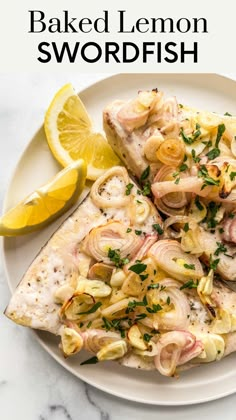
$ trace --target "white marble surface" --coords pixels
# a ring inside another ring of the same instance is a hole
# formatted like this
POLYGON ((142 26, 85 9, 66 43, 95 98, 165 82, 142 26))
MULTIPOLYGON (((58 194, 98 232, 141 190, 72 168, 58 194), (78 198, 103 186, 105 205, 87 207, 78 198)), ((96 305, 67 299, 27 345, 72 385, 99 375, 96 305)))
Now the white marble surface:
MULTIPOLYGON (((173 408, 147 406, 122 400, 111 396, 97 390, 71 375, 53 360, 40 346, 31 331, 15 325, 5 318, 2 314, 10 296, 4 272, 0 262, 0 420, 116 420, 121 419, 134 420, 153 419, 166 420, 173 419, 177 420, 194 419, 198 418, 236 420, 236 394, 214 402, 193 406, 173 408)), ((104 74, 82 74, 76 73, 63 75, 59 74, 49 75, 12 73, 0 75, 0 168, 0 207, 2 207, 3 198, 12 172, 24 148, 42 122, 45 109, 55 91, 67 81, 71 81, 78 90, 90 83, 104 77, 104 74)))

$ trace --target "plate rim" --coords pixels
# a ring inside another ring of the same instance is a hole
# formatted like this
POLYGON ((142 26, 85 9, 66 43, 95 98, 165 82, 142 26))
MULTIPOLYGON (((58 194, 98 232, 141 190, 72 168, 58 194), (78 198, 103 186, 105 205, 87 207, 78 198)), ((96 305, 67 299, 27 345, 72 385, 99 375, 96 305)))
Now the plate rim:
MULTIPOLYGON (((220 392, 215 395, 193 399, 178 401, 161 401, 141 399, 139 397, 131 396, 127 396, 113 390, 111 391, 102 384, 94 384, 92 379, 86 377, 86 375, 80 372, 76 372, 73 367, 69 365, 50 348, 38 334, 37 330, 29 329, 30 333, 50 356, 65 369, 76 377, 97 389, 98 389, 107 394, 126 400, 152 406, 185 406, 205 403, 226 397, 235 393, 236 393, 236 384, 227 391, 220 392)), ((195 73, 116 73, 109 76, 100 77, 96 82, 87 82, 82 89, 78 91, 78 94, 83 94, 88 88, 95 87, 102 82, 107 81, 120 76, 132 75, 150 75, 148 76, 157 75, 160 77, 165 76, 189 76, 187 75, 196 76, 214 76, 236 83, 236 80, 229 76, 227 76, 217 73, 199 73, 193 72, 195 73)), ((9 178, 8 184, 7 184, 3 200, 3 212, 5 212, 7 208, 7 202, 9 198, 9 190, 12 183, 18 170, 18 167, 27 152, 28 148, 31 143, 33 138, 43 125, 43 121, 42 124, 30 138, 19 157, 15 166, 9 178)), ((7 267, 5 244, 5 237, 0 237, 0 248, 3 264, 3 269, 11 295, 15 291, 10 280, 10 276, 7 267)))

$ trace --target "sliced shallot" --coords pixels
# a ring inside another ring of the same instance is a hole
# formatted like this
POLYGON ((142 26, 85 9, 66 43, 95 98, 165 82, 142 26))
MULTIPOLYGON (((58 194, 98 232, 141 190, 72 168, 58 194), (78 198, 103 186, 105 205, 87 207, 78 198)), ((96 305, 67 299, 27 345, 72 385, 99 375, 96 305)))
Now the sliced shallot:
POLYGON ((165 239, 167 240, 161 240, 154 244, 149 250, 148 255, 156 261, 158 266, 165 271, 178 280, 185 281, 191 278, 194 279, 200 279, 203 275, 203 270, 200 262, 198 258, 193 255, 185 253, 181 248, 180 243, 174 240, 165 239))
POLYGON ((192 359, 196 357, 202 352, 203 348, 201 341, 197 340, 194 335, 187 331, 174 331, 163 334, 157 344, 158 353, 155 357, 154 360, 156 368, 162 375, 167 376, 173 376, 175 372, 177 366, 186 363, 192 359))
POLYGON ((87 329, 86 331, 81 333, 81 335, 83 339, 84 345, 84 349, 88 350, 89 352, 96 353, 103 347, 113 342, 120 340, 120 334, 113 332, 108 331, 108 332, 102 330, 94 329, 87 329))
MULTIPOLYGON (((185 210, 185 207, 189 200, 189 195, 185 193, 181 191, 166 194, 161 196, 155 194, 155 203, 159 210, 160 210, 165 214, 171 216, 184 214, 185 210)), ((158 184, 162 184, 166 182, 175 182, 175 178, 174 176, 176 172, 176 168, 172 166, 163 165, 161 169, 158 172, 154 180, 154 184, 151 186, 158 184)), ((180 176, 182 178, 186 176, 184 173, 181 173, 180 176)))
POLYGON ((96 180, 91 189, 91 197, 96 206, 100 208, 117 208, 124 207, 130 201, 130 197, 125 194, 126 187, 130 182, 130 180, 126 169, 120 166, 118 166, 110 169, 103 175, 96 180))
POLYGON ((154 195, 156 198, 160 198, 167 194, 177 192, 181 192, 181 193, 185 192, 194 193, 200 196, 205 197, 210 193, 211 187, 209 186, 202 189, 203 184, 204 182, 202 178, 199 178, 195 176, 190 176, 186 178, 180 178, 179 182, 177 183, 174 181, 155 182, 152 186, 152 191, 154 195))
POLYGON ((154 302, 160 302, 161 307, 164 301, 165 306, 167 306, 167 310, 164 310, 154 315, 156 321, 158 325, 158 328, 166 330, 186 329, 189 325, 190 313, 190 307, 189 302, 184 292, 183 293, 180 289, 181 284, 173 279, 165 278, 160 284, 160 288, 151 290, 148 293, 148 298, 152 298, 154 302))
POLYGON ((83 249, 86 253, 90 255, 97 261, 101 261, 106 264, 113 264, 113 262, 108 255, 109 253, 109 249, 116 250, 119 254, 120 258, 132 258, 137 252, 143 243, 143 239, 139 236, 135 234, 133 230, 127 234, 127 226, 126 226, 119 222, 110 222, 105 225, 92 229, 88 236, 86 238, 84 242, 83 249))
POLYGON ((146 123, 149 114, 155 105, 155 104, 160 98, 160 94, 155 90, 149 91, 144 92, 140 91, 138 97, 134 100, 124 104, 119 111, 117 115, 118 120, 123 127, 129 132, 131 132, 136 129, 142 126, 146 123))

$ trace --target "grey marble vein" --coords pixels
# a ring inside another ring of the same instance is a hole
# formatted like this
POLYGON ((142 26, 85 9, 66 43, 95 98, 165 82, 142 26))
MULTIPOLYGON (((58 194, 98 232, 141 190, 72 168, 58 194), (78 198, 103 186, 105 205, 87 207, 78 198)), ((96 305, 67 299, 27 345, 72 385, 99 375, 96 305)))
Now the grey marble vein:
POLYGON ((92 393, 91 389, 89 385, 85 384, 85 394, 90 404, 97 409, 100 414, 100 420, 110 420, 110 416, 108 412, 104 411, 93 399, 91 393, 92 395, 92 393))
POLYGON ((50 405, 48 408, 48 416, 40 415, 39 420, 53 420, 51 419, 60 420, 73 420, 69 412, 65 406, 61 404, 58 404, 54 405, 50 405))

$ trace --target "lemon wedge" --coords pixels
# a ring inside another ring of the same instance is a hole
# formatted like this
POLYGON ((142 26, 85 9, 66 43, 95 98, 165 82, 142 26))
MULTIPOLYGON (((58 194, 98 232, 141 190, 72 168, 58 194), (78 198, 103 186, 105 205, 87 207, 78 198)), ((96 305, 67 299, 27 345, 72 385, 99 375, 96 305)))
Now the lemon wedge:
POLYGON ((46 135, 49 146, 54 156, 61 165, 65 166, 80 158, 84 159, 87 164, 87 178, 91 180, 95 180, 109 168, 120 163, 119 159, 114 153, 112 149, 102 134, 93 132, 92 127, 92 123, 88 114, 82 102, 79 97, 75 92, 71 84, 67 84, 59 90, 54 97, 46 113, 44 125, 46 135))
POLYGON ((22 201, 0 218, 0 235, 5 236, 14 236, 23 235, 37 230, 45 226, 69 209, 76 201, 84 188, 86 177, 86 166, 83 160, 78 160, 59 172, 53 179, 43 186, 39 188, 29 195, 22 201))

